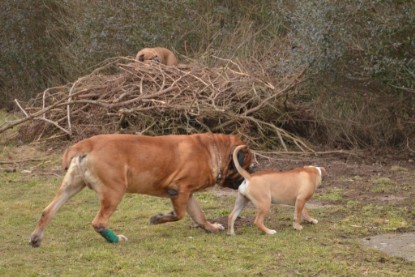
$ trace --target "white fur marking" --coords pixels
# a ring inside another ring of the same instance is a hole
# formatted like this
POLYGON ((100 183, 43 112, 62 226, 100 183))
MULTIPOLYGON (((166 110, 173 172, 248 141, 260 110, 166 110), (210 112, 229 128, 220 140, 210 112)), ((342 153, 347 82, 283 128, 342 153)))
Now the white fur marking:
POLYGON ((244 180, 241 185, 240 185, 238 189, 241 194, 245 196, 246 195, 246 191, 249 184, 249 181, 245 180, 244 180))
POLYGON ((320 176, 322 176, 322 173, 320 167, 315 167, 318 171, 320 176))
POLYGON ((266 233, 269 235, 273 235, 277 233, 276 230, 274 230, 270 229, 269 232, 266 233))

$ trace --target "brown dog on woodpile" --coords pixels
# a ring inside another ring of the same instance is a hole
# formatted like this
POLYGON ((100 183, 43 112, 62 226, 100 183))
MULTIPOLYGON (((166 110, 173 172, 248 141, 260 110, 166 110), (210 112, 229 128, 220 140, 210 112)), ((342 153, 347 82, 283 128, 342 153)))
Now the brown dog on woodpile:
POLYGON ((137 60, 142 62, 149 61, 153 61, 164 64, 165 65, 171 66, 175 66, 179 63, 176 56, 173 52, 168 49, 160 47, 155 47, 157 48, 145 48, 141 50, 137 53, 136 58, 137 60))
POLYGON ((268 229, 264 224, 264 219, 271 207, 271 203, 291 205, 295 206, 294 220, 293 227, 297 230, 302 230, 301 221, 303 216, 305 220, 313 224, 318 224, 317 220, 310 217, 304 204, 312 197, 317 187, 321 184, 322 176, 327 175, 326 170, 322 167, 307 166, 287 171, 277 172, 279 171, 259 171, 251 175, 239 165, 237 157, 238 151, 246 147, 242 145, 235 148, 233 155, 234 163, 238 172, 243 176, 245 180, 238 188, 238 193, 234 208, 228 218, 228 235, 234 235, 234 223, 239 214, 249 201, 253 203, 257 210, 255 223, 259 229, 270 235, 275 234, 275 230, 268 229))
MULTIPOLYGON (((31 236, 30 243, 34 248, 40 246, 45 229, 57 211, 66 201, 86 187, 94 190, 97 194, 100 204, 100 209, 92 223, 95 231, 102 235, 108 242, 115 243, 128 240, 125 236, 116 234, 108 228, 108 221, 122 199, 125 193, 137 193, 170 198, 173 206, 173 212, 155 215, 150 220, 151 225, 180 220, 187 211, 195 223, 208 232, 217 232, 223 230, 223 226, 217 223, 210 223, 193 195, 196 192, 216 184, 227 187, 237 188, 243 180, 236 170, 232 158, 232 152, 235 147, 244 143, 237 137, 232 135, 214 134, 175 135, 149 137, 151 136, 114 134, 95 136, 77 143, 66 150, 63 156, 63 167, 67 171, 60 188, 52 202, 45 208, 37 225, 31 236)), ((244 168, 248 168, 252 159, 252 153, 246 148, 237 158, 244 168)))

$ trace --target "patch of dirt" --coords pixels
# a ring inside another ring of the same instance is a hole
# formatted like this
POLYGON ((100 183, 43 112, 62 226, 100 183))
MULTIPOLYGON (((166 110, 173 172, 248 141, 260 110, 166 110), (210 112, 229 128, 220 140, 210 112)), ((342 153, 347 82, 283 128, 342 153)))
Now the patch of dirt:
POLYGON ((43 150, 31 145, 22 145, 18 147, 12 147, 4 146, 0 152, 0 172, 4 172, 8 173, 13 172, 20 172, 26 175, 30 175, 37 176, 42 175, 49 176, 54 175, 59 176, 63 176, 63 172, 60 164, 62 151, 55 152, 51 149, 43 150))
POLYGON ((367 246, 386 253, 390 255, 400 257, 409 261, 415 262, 415 233, 406 233, 402 234, 384 234, 366 238, 362 240, 362 243, 367 246))
MULTIPOLYGON (((248 226, 253 225, 253 224, 255 217, 251 216, 249 217, 238 217, 235 221, 234 226, 236 229, 242 226, 248 226)), ((212 219, 210 221, 219 223, 223 225, 226 230, 228 227, 228 218, 227 216, 223 216, 218 218, 212 219)))

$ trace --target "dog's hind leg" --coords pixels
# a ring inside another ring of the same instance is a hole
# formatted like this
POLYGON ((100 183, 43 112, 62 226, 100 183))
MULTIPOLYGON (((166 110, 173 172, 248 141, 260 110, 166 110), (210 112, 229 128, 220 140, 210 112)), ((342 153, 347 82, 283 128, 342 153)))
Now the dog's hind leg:
MULTIPOLYGON (((101 185, 100 190, 96 192, 100 201, 100 209, 97 214, 92 223, 94 230, 111 243, 117 243, 121 241, 127 241, 128 239, 123 235, 116 235, 112 230, 108 228, 108 223, 111 216, 115 211, 118 205, 122 199, 125 192, 124 190, 112 190, 107 188, 107 186, 101 185)), ((125 187, 124 185, 120 185, 115 187, 121 188, 125 187)))
POLYGON ((187 206, 187 211, 195 223, 206 231, 209 232, 216 232, 224 230, 224 226, 218 223, 212 223, 207 220, 203 211, 196 200, 193 195, 191 195, 188 201, 187 206))
POLYGON ((86 185, 83 179, 81 171, 79 165, 79 158, 74 158, 71 163, 59 189, 51 203, 44 209, 40 219, 35 229, 31 234, 30 243, 33 247, 39 247, 41 243, 45 229, 53 217, 62 205, 67 202, 70 198, 82 190, 86 185))
POLYGON ((237 218, 248 202, 249 204, 249 199, 240 193, 238 193, 235 203, 234 209, 232 211, 228 217, 228 235, 235 235, 234 228, 234 223, 237 218))
POLYGON ((167 213, 161 213, 151 217, 150 220, 150 224, 159 224, 169 222, 177 221, 181 219, 185 216, 187 209, 188 203, 191 196, 189 193, 181 192, 179 193, 171 196, 171 200, 173 207, 174 211, 171 212, 166 214, 167 213))

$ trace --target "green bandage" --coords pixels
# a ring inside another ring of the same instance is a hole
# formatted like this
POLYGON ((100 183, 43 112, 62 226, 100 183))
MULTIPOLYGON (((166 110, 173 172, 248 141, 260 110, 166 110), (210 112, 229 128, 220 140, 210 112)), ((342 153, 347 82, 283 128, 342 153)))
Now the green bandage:
POLYGON ((108 242, 113 243, 117 243, 119 242, 119 238, 118 237, 113 231, 109 229, 104 229, 106 230, 99 231, 100 235, 105 238, 108 242))

